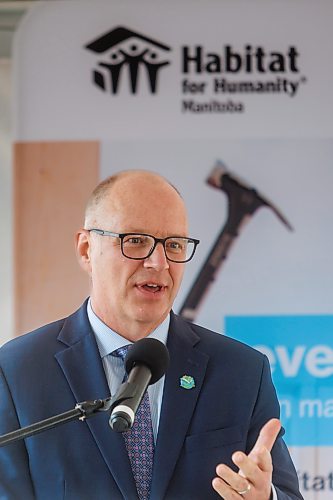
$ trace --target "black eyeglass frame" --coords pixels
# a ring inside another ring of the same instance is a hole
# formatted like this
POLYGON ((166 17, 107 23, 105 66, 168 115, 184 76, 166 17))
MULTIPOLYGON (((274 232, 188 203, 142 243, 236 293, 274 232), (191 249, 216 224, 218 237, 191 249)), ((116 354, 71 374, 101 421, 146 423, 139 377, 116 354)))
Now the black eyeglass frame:
POLYGON ((144 260, 150 257, 150 256, 154 251, 158 243, 161 243, 163 247, 166 259, 169 261, 177 263, 185 263, 190 261, 193 257, 195 253, 197 245, 200 243, 200 240, 192 238, 186 237, 175 236, 171 236, 164 238, 156 238, 155 236, 145 233, 136 233, 132 232, 122 233, 117 233, 110 231, 97 228, 86 229, 89 232, 93 232, 98 234, 102 236, 107 236, 116 237, 121 240, 121 251, 124 257, 134 260, 144 260), (123 241, 126 236, 146 236, 151 238, 154 240, 154 244, 150 250, 147 256, 143 257, 130 257, 124 253, 123 245, 123 241), (165 246, 166 241, 171 239, 183 239, 194 244, 192 255, 188 259, 179 261, 168 258, 167 252, 165 246))

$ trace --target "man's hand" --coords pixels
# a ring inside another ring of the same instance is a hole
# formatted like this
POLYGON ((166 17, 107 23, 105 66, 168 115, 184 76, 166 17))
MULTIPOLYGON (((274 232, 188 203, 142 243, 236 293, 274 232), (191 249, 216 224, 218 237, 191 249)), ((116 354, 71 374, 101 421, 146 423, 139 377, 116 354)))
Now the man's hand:
POLYGON ((242 498, 246 496, 246 500, 269 500, 271 494, 272 474, 273 466, 272 468, 271 450, 281 427, 281 422, 277 419, 270 419, 262 428, 255 444, 248 456, 242 452, 235 452, 232 456, 232 460, 239 468, 238 474, 224 464, 219 464, 216 469, 217 477, 213 479, 212 484, 214 489, 226 500, 234 500, 242 498))

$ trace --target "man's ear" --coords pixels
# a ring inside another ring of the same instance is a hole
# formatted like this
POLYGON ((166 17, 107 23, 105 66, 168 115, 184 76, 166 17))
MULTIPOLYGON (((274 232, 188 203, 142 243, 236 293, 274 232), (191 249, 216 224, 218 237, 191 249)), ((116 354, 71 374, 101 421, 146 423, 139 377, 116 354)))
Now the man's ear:
POLYGON ((87 272, 90 277, 91 273, 91 262, 90 255, 91 249, 90 234, 86 229, 82 229, 77 232, 75 236, 76 252, 79 263, 83 270, 87 272))

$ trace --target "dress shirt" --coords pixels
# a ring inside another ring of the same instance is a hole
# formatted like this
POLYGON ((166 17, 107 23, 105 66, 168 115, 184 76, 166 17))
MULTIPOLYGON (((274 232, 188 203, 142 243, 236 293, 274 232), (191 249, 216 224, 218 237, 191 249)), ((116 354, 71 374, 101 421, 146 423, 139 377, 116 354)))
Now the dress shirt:
MULTIPOLYGON (((94 312, 92 308, 90 298, 87 305, 87 312, 90 324, 95 335, 99 351, 102 361, 106 377, 110 390, 111 396, 115 395, 124 378, 125 372, 124 364, 120 357, 111 356, 112 352, 119 348, 134 343, 129 341, 114 331, 105 324, 101 320, 94 312)), ((152 425, 155 444, 156 444, 161 408, 164 384, 165 376, 164 376, 153 385, 149 385, 148 390, 150 404, 152 425)), ((166 344, 168 333, 170 318, 169 314, 166 319, 151 333, 146 338, 154 338, 166 344)))

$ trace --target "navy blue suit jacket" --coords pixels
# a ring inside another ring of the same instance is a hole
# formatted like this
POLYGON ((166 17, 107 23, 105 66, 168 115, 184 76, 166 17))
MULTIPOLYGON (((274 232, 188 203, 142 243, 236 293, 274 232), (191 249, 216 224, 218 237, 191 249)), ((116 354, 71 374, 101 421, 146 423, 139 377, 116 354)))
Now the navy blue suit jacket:
MULTIPOLYGON (((171 362, 166 376, 154 465, 151 500, 169 499, 206 500, 219 498, 211 486, 217 464, 222 462, 232 465, 231 456, 235 450, 250 451, 256 440, 260 429, 269 418, 279 416, 279 409, 267 359, 260 353, 240 343, 187 322, 172 313, 168 341, 171 362), (187 390, 179 386, 182 375, 191 375, 195 380, 195 388, 187 390)), ((51 500, 138 499, 122 435, 112 431, 108 424, 109 414, 100 413, 85 422, 77 421, 66 424, 0 449, 0 500, 51 500)), ((73 408, 77 402, 109 397, 109 390, 94 335, 91 329, 84 304, 77 312, 65 319, 58 321, 11 341, 0 349, 0 435, 73 408)), ((302 498, 298 491, 296 474, 283 440, 279 437, 273 449, 274 474, 273 481, 281 500, 302 498)))

